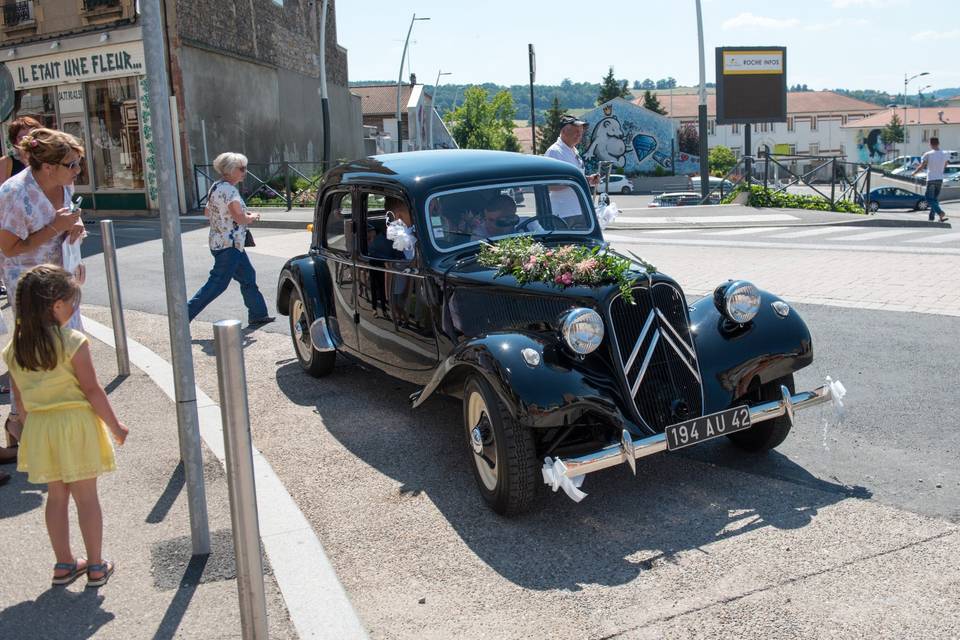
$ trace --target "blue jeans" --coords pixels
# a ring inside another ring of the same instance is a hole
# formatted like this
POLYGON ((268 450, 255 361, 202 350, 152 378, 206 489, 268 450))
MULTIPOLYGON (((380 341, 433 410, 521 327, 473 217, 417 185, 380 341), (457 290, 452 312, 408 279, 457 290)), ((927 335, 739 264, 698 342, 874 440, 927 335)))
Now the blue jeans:
POLYGON ((929 206, 929 220, 934 221, 934 215, 944 216, 944 212, 939 204, 938 199, 942 186, 942 180, 927 181, 925 196, 929 206))
POLYGON ((266 317, 268 313, 265 301, 256 283, 256 272, 245 252, 235 248, 210 250, 215 260, 207 281, 188 302, 188 314, 191 321, 208 305, 228 288, 231 280, 235 280, 240 284, 242 297, 248 312, 248 320, 254 320, 266 317))

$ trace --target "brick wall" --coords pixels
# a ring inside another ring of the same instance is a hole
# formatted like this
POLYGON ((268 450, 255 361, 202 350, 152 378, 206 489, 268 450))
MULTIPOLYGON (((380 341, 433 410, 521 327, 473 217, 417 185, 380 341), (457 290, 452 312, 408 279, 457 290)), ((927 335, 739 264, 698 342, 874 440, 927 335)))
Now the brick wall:
MULTIPOLYGON (((177 16, 178 34, 184 44, 195 45, 240 56, 313 77, 319 77, 317 54, 319 45, 319 8, 323 1, 285 0, 282 7, 270 0, 177 0, 177 16)), ((329 4, 326 43, 327 81, 344 87, 347 83, 347 52, 336 43, 335 3, 331 0, 329 4)))

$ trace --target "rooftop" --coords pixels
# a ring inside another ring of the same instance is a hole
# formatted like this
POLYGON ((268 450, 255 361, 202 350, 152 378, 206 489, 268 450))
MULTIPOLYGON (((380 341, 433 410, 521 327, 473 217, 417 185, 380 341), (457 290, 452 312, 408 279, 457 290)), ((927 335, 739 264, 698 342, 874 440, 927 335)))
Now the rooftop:
MULTIPOLYGON (((787 111, 788 115, 813 114, 874 113, 884 108, 877 105, 852 98, 830 91, 787 92, 787 111)), ((678 118, 697 118, 698 112, 699 98, 697 94, 686 94, 674 93, 672 100, 669 92, 652 91, 669 117, 678 118)), ((713 117, 716 113, 716 95, 708 91, 707 100, 708 114, 713 117)), ((634 104, 643 105, 642 97, 634 101, 634 104)))
MULTIPOLYGON (((395 115, 397 108, 397 83, 379 83, 367 85, 352 85, 348 89, 361 98, 362 115, 395 115)), ((401 109, 407 105, 414 85, 403 83, 400 87, 400 93, 401 109)))
MULTIPOLYGON (((925 107, 921 108, 907 107, 905 125, 960 125, 960 107, 925 107)), ((842 126, 846 128, 884 127, 889 124, 894 114, 902 121, 904 121, 904 108, 887 109, 863 119, 851 122, 842 126)))

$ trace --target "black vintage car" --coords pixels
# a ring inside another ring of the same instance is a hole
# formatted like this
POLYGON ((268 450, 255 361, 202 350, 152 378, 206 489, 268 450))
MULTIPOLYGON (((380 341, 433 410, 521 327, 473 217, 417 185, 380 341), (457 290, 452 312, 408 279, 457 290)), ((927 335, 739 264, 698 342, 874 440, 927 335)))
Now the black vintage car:
POLYGON ((524 282, 480 262, 480 245, 529 235, 549 250, 570 246, 607 249, 583 174, 561 161, 512 153, 452 150, 389 154, 340 165, 326 175, 316 208, 310 251, 287 262, 279 276, 277 310, 289 316, 294 349, 302 368, 316 377, 331 373, 337 354, 353 357, 420 387, 410 398, 416 408, 438 392, 462 399, 464 446, 483 497, 497 513, 517 513, 529 507, 543 481, 579 500, 578 483, 585 474, 626 462, 635 470, 637 458, 725 435, 744 451, 766 451, 780 444, 790 431, 794 410, 830 400, 830 386, 795 393, 792 373, 813 362, 811 335, 797 312, 779 298, 744 281, 721 282, 713 295, 689 304, 677 282, 636 260, 625 289, 612 283, 590 286, 549 282, 524 282), (388 238, 394 217, 413 227, 414 246, 388 238))

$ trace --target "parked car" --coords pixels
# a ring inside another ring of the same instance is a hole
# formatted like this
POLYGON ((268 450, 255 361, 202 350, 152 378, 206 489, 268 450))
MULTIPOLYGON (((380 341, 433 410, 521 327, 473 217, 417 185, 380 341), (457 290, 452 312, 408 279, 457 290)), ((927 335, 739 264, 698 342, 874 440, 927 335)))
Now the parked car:
MULTIPOLYGON (((880 187, 870 190, 868 211, 875 212, 881 209, 900 209, 925 210, 929 207, 925 195, 916 193, 897 187, 880 187)), ((862 197, 857 202, 862 206, 862 197)))
POLYGON ((607 185, 602 181, 598 184, 596 189, 597 193, 611 193, 630 194, 633 189, 632 183, 628 180, 626 176, 615 174, 609 175, 609 181, 607 185))
MULTIPOLYGON (((648 205, 648 207, 664 207, 687 206, 699 205, 701 202, 701 192, 687 191, 689 192, 670 192, 657 195, 648 205)), ((713 193, 709 195, 708 204, 719 204, 720 198, 718 193, 713 193)))
MULTIPOLYGON (((713 176, 709 176, 709 181, 708 183, 710 191, 714 193, 721 198, 732 192, 735 187, 734 183, 729 180, 713 176)), ((690 179, 690 191, 701 193, 701 176, 692 176, 690 179)))
MULTIPOLYGON (((279 273, 276 307, 289 318, 294 353, 302 369, 315 377, 330 374, 338 357, 354 358, 417 387, 410 397, 412 407, 423 411, 432 397, 445 394, 461 400, 463 449, 484 500, 498 513, 513 514, 531 507, 542 477, 564 487, 583 475, 626 462, 636 472, 636 459, 725 435, 743 451, 772 450, 788 436, 795 411, 831 399, 830 385, 796 393, 793 374, 813 362, 812 336, 798 312, 780 298, 743 280, 720 282, 713 295, 689 302, 678 282, 635 257, 612 253, 604 240, 583 174, 571 166, 540 157, 491 151, 452 150, 388 154, 359 160, 329 170, 317 199, 312 239, 305 253, 287 261, 279 273), (528 241, 541 258, 590 251, 590 257, 622 265, 616 281, 528 280, 484 260, 528 241), (489 215, 512 190, 526 193, 528 205, 515 214, 489 215), (407 209, 416 243, 410 246, 409 228, 390 219, 406 220, 407 209), (387 224, 395 245, 385 242, 387 224)), ((373 423, 355 425, 385 438, 403 437, 393 430, 380 435, 373 423)))
MULTIPOLYGON (((948 164, 944 169, 944 181, 950 181, 960 179, 960 164, 948 164)), ((914 177, 918 180, 925 181, 927 178, 927 171, 925 170, 917 173, 914 177)))
POLYGON ((889 172, 894 175, 900 175, 904 173, 912 172, 920 164, 921 160, 919 155, 911 156, 903 155, 905 156, 899 156, 889 161, 884 162, 880 164, 881 169, 889 172))

